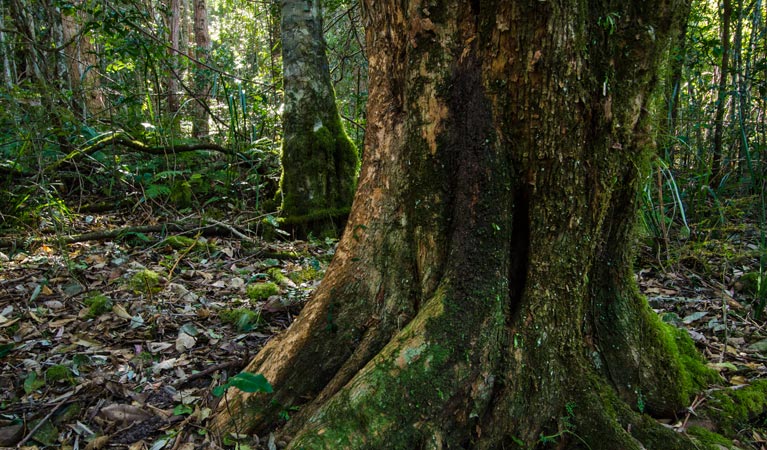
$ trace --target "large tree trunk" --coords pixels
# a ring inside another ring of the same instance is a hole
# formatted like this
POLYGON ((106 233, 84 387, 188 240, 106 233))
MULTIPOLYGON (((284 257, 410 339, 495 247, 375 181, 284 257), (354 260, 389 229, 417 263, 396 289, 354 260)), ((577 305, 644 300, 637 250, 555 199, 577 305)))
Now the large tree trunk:
POLYGON ((282 161, 283 171, 280 186, 282 201, 282 211, 288 223, 301 226, 303 233, 309 231, 326 232, 333 223, 326 220, 346 216, 353 198, 358 164, 358 158, 356 150, 344 131, 337 108, 326 55, 322 24, 320 0, 283 0, 281 15, 281 41, 283 58, 284 96, 282 161))
POLYGON ((280 430, 294 448, 532 448, 549 438, 590 449, 693 448, 682 436, 662 428, 636 410, 668 417, 686 404, 700 379, 690 376, 690 369, 706 374, 693 354, 680 355, 678 343, 687 348, 690 339, 662 325, 638 294, 630 272, 632 254, 629 242, 636 214, 636 191, 652 148, 645 125, 649 98, 668 36, 680 28, 685 2, 670 0, 616 3, 516 1, 446 2, 433 8, 419 2, 368 2, 366 6, 370 78, 369 121, 363 170, 345 234, 320 288, 291 328, 264 348, 246 370, 264 374, 276 389, 272 395, 229 392, 214 421, 218 430, 259 431, 274 424, 278 412, 299 405, 301 410, 280 430))

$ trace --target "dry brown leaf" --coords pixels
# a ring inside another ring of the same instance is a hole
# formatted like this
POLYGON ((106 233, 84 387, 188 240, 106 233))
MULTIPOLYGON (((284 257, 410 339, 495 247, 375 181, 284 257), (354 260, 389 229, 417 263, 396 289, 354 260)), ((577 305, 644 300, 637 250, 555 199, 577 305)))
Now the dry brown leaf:
POLYGON ((85 450, 99 450, 103 448, 108 444, 110 437, 108 436, 99 436, 94 439, 90 442, 88 444, 85 448, 85 450))
POLYGON ((124 424, 129 424, 146 420, 154 416, 153 415, 139 407, 126 404, 113 404, 106 406, 99 411, 98 416, 107 420, 124 424))
POLYGON ((112 307, 112 312, 119 317, 123 319, 130 320, 132 319, 132 317, 125 309, 122 305, 116 304, 112 307))

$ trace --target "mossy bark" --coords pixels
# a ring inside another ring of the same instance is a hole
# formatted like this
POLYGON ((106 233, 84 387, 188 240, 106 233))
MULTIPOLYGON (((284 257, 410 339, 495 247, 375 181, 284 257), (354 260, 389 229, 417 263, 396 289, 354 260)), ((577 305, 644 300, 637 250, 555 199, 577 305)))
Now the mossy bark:
POLYGON ((312 231, 320 233, 333 228, 334 223, 319 219, 318 211, 349 208, 353 199, 359 162, 356 148, 345 133, 335 102, 335 96, 331 82, 322 29, 321 5, 319 0, 284 0, 282 4, 282 19, 281 23, 284 83, 283 137, 282 158, 283 171, 280 183, 281 207, 283 215, 293 222, 299 222, 298 218, 303 218, 306 225, 296 229, 301 233, 312 231))
POLYGON ((660 426, 641 412, 668 417, 686 405, 692 393, 709 375, 696 356, 688 338, 662 325, 638 294, 630 272, 630 242, 636 211, 635 195, 651 145, 645 125, 646 109, 667 37, 682 24, 683 1, 651 0, 637 3, 507 1, 453 2, 430 6, 420 2, 366 2, 368 50, 371 86, 365 159, 359 186, 344 236, 320 288, 288 332, 268 343, 246 370, 263 373, 276 389, 270 397, 230 392, 214 421, 216 429, 258 432, 273 425, 278 411, 300 405, 300 411, 280 430, 294 448, 534 448, 549 440, 558 440, 563 447, 600 449, 695 448, 690 441, 660 426))

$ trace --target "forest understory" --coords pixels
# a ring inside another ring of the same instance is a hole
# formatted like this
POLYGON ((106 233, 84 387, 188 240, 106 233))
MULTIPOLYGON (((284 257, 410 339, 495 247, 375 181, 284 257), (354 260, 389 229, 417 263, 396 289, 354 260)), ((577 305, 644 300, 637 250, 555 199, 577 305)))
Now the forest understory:
MULTIPOLYGON (((123 233, 117 238, 106 237, 67 244, 53 235, 42 235, 25 247, 3 248, 0 261, 0 447, 171 449, 214 448, 282 448, 286 444, 270 434, 259 436, 217 436, 207 431, 207 420, 219 399, 212 392, 241 370, 268 339, 286 329, 319 284, 337 243, 333 239, 302 241, 285 238, 268 241, 247 235, 231 236, 236 226, 218 222, 219 236, 190 233, 123 233)), ((692 240, 677 240, 667 254, 644 244, 635 268, 638 285, 662 320, 686 330, 712 367, 723 376, 723 383, 699 394, 688 408, 663 424, 680 432, 703 433, 720 425, 698 413, 718 391, 737 390, 767 378, 767 333, 764 318, 755 319, 753 272, 758 265, 756 236, 742 223, 728 231, 706 237, 704 245, 692 240)), ((158 224, 155 216, 118 213, 103 215, 70 215, 70 232, 87 233, 158 224)), ((752 413, 736 420, 734 441, 719 448, 767 449, 767 417, 752 413)), ((282 411, 282 424, 295 411, 282 411)))

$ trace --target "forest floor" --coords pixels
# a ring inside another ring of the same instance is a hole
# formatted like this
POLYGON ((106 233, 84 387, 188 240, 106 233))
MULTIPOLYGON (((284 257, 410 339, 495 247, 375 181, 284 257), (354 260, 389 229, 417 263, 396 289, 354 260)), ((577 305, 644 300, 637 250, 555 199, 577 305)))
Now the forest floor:
MULTIPOLYGON (((320 280, 334 250, 334 241, 292 241, 270 242, 237 238, 159 239, 157 234, 130 233, 117 240, 92 240, 68 244, 38 243, 31 252, 3 250, 0 254, 0 447, 99 449, 103 448, 164 449, 226 448, 234 443, 233 439, 222 440, 206 431, 206 421, 218 400, 211 390, 239 371, 270 337, 288 327, 320 280)), ((719 252, 698 251, 665 268, 648 251, 638 263, 637 279, 643 293, 664 321, 686 328, 702 353, 730 385, 711 389, 743 385, 767 376, 767 331, 764 319, 756 320, 740 277, 753 269, 753 257, 724 259, 719 252), (710 267, 725 267, 722 277, 710 267)), ((122 216, 76 217, 70 226, 82 232, 131 226, 122 216)), ((742 430, 738 448, 767 449, 767 434, 762 426, 742 430)), ((694 410, 706 401, 706 392, 670 425, 682 431, 690 424, 707 426, 696 418, 694 410)), ((238 448, 280 449, 284 444, 267 435, 238 448)), ((280 414, 287 421, 292 411, 280 414)))

